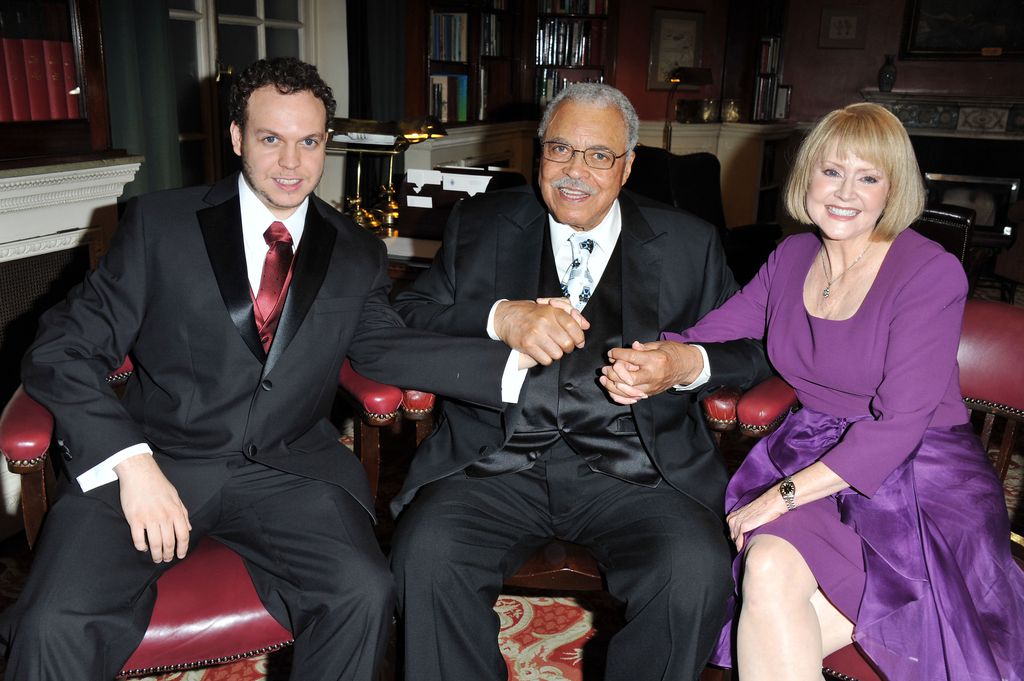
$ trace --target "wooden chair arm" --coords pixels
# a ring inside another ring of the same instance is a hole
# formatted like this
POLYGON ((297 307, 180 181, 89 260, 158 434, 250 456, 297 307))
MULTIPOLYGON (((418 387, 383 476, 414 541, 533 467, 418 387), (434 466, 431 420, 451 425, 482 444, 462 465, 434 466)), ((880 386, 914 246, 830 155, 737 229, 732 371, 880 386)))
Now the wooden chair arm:
POLYGON ((794 390, 779 377, 773 376, 743 394, 738 403, 737 414, 740 429, 744 434, 757 437, 763 437, 774 431, 786 416, 798 403, 794 390))

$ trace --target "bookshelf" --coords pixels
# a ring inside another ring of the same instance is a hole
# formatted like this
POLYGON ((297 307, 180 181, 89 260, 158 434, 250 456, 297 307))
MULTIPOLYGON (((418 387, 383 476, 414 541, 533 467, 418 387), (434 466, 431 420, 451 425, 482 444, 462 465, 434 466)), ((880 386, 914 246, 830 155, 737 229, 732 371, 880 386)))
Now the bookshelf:
POLYGON ((468 124, 497 120, 511 120, 524 115, 521 106, 523 4, 517 0, 450 0, 446 2, 408 3, 407 8, 407 58, 406 109, 414 115, 433 115, 447 125, 468 124))
POLYGON ((609 28, 609 5, 612 0, 538 0, 535 38, 534 61, 536 72, 534 86, 534 103, 542 109, 567 83, 585 81, 604 82, 611 77, 608 59, 615 52, 610 42, 613 31, 609 28))
POLYGON ((56 0, 44 3, 31 0, 13 0, 0 5, 0 36, 4 75, 0 97, 0 163, 6 166, 22 164, 22 159, 59 156, 69 158, 109 151, 110 143, 108 108, 103 60, 98 0, 56 0))
POLYGON ((584 81, 614 82, 614 0, 438 0, 407 4, 407 58, 406 107, 410 116, 434 114, 449 125, 499 122, 538 118, 543 107, 567 82, 584 81))
POLYGON ((782 37, 778 35, 770 35, 760 39, 754 84, 752 121, 774 121, 788 118, 791 87, 781 83, 782 69, 782 37))

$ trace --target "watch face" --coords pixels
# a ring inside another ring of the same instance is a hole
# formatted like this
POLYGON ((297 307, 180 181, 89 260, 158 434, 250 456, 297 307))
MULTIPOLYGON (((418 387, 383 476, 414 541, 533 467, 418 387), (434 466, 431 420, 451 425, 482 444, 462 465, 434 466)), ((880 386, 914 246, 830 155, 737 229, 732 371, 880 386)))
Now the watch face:
POLYGON ((780 485, 779 490, 781 495, 785 497, 795 495, 795 485, 792 480, 786 480, 783 481, 780 485))

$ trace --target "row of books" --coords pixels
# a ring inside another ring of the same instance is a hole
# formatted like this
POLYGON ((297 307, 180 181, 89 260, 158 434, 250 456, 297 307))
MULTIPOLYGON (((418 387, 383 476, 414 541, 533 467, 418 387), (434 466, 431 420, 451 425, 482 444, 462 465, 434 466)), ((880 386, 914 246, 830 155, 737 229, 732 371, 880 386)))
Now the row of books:
POLYGON ((32 0, 3 0, 0 4, 0 122, 49 120, 81 117, 77 69, 67 3, 32 0))
POLYGON ((469 76, 465 74, 436 74, 430 76, 429 114, 437 117, 441 122, 461 122, 468 121, 468 111, 469 103, 468 82, 469 76))
POLYGON ((463 62, 468 60, 467 40, 468 28, 468 17, 467 13, 432 12, 431 31, 431 59, 444 61, 463 62))
POLYGON ((538 12, 543 14, 548 13, 555 14, 602 15, 607 13, 607 0, 540 0, 538 3, 538 12))
POLYGON ((80 118, 79 92, 73 45, 68 41, 10 38, 2 37, 0 54, 0 122, 12 122, 80 118))
POLYGON ((505 28, 504 23, 504 19, 501 15, 493 14, 483 14, 481 18, 481 45, 480 54, 483 56, 503 56, 505 52, 504 45, 505 28))
POLYGON ((604 82, 603 74, 585 76, 577 72, 567 72, 554 68, 540 68, 537 73, 535 99, 542 108, 571 82, 604 82))
POLYGON ((778 83, 778 77, 774 74, 762 74, 757 77, 754 94, 754 105, 752 117, 752 121, 761 121, 784 120, 788 118, 790 113, 790 99, 792 90, 791 86, 778 83))
POLYGON ((783 119, 788 116, 788 98, 789 88, 780 84, 781 70, 781 37, 777 35, 764 36, 760 42, 760 49, 757 54, 757 73, 754 86, 752 121, 767 121, 783 119))
POLYGON ((603 20, 566 19, 538 19, 536 39, 536 63, 561 66, 590 66, 603 64, 603 45, 605 25, 603 20))

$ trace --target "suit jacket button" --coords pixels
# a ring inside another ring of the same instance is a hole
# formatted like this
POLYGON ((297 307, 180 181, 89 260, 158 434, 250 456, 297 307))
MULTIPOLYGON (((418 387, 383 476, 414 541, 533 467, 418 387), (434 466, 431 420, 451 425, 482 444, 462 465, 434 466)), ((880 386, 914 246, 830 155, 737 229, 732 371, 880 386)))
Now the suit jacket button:
POLYGON ((264 379, 261 383, 261 388, 266 391, 270 391, 273 386, 272 382, 268 379, 264 379))
POLYGON ((573 391, 575 386, 570 382, 566 382, 568 383, 563 384, 562 388, 567 391, 573 391))
POLYGON ((70 462, 73 458, 72 454, 71 453, 66 447, 62 447, 62 455, 65 461, 69 461, 70 462))
POLYGON ((246 452, 249 457, 255 458, 258 453, 257 447, 253 444, 249 444, 246 449, 246 452))

